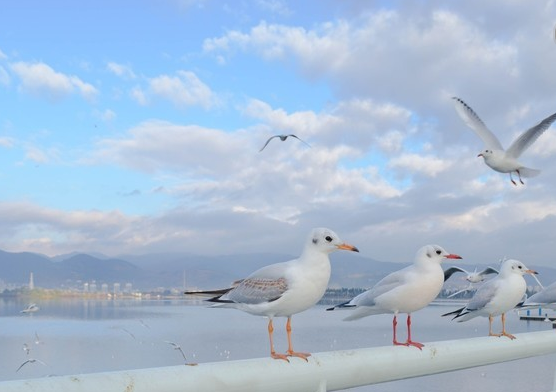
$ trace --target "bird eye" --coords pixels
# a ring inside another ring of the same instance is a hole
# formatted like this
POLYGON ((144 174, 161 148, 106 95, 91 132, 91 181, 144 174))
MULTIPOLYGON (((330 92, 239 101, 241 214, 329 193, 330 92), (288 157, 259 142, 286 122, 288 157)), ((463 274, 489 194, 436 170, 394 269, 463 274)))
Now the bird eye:
POLYGON ((522 269, 522 266, 520 265, 517 267, 520 269, 522 269))
POLYGON ((439 255, 442 253, 441 250, 436 250, 436 254, 439 255))
POLYGON ((325 239, 327 242, 331 242, 332 241, 332 237, 330 236, 326 236, 325 239))

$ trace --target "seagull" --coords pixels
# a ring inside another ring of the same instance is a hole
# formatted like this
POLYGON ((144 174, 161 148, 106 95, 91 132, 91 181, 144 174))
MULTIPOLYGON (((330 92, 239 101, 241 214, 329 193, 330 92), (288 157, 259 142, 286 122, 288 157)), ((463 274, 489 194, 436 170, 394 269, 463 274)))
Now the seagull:
POLYGON ((41 340, 40 339, 36 331, 35 334, 35 338, 34 342, 36 345, 43 344, 45 343, 41 340))
POLYGON ((32 313, 37 312, 40 308, 34 303, 32 303, 28 305, 27 308, 24 309, 19 312, 21 313, 32 313))
POLYGON ((183 357, 186 365, 191 366, 195 366, 198 364, 194 363, 190 364, 187 363, 187 359, 180 345, 174 342, 169 341, 165 341, 165 343, 167 343, 173 347, 174 349, 179 351, 183 357))
POLYGON ((491 267, 488 267, 478 273, 476 267, 473 272, 469 272, 462 268, 455 266, 449 268, 444 271, 444 281, 450 278, 454 273, 461 272, 467 275, 465 279, 471 283, 477 283, 481 282, 485 279, 487 275, 492 274, 498 274, 498 270, 491 267))
POLYGON ((24 343, 22 348, 23 350, 24 352, 25 350, 26 355, 29 355, 30 351, 30 348, 27 343, 24 343))
POLYGON ((30 358, 31 359, 28 359, 20 365, 16 371, 17 372, 25 365, 28 363, 33 363, 37 362, 42 364, 46 366, 48 366, 47 364, 42 361, 38 359, 34 359, 30 358))
POLYGON ((343 320, 347 321, 359 319, 371 315, 389 313, 394 313, 393 322, 393 345, 415 346, 420 349, 425 345, 411 340, 411 313, 425 307, 436 298, 442 287, 444 280, 444 272, 440 265, 443 259, 462 259, 457 255, 448 253, 441 247, 437 245, 427 245, 418 250, 412 265, 387 275, 373 287, 347 302, 328 309, 327 310, 346 308, 354 309, 351 315, 343 320), (404 343, 398 342, 396 336, 397 316, 399 312, 407 314, 407 339, 404 343))
POLYGON ((489 336, 505 336, 511 339, 515 339, 515 336, 505 331, 505 313, 513 308, 521 302, 526 290, 526 283, 523 277, 526 274, 537 274, 537 272, 526 267, 522 262, 512 259, 508 259, 502 263, 499 274, 494 278, 485 282, 482 286, 480 286, 468 304, 464 307, 442 315, 443 316, 455 315, 453 319, 459 319, 458 322, 463 322, 478 316, 489 317, 489 336), (492 332, 492 326, 493 318, 501 314, 502 327, 502 331, 499 335, 492 332))
POLYGON ((556 281, 540 291, 527 298, 522 305, 524 307, 542 307, 552 309, 556 309, 556 281))
POLYGON ((458 272, 462 272, 466 274, 466 280, 470 283, 467 287, 461 290, 457 291, 446 298, 451 298, 463 292, 470 291, 474 289, 474 284, 482 282, 488 274, 498 274, 497 270, 491 267, 488 267, 478 273, 477 268, 472 272, 469 272, 462 268, 455 266, 449 268, 444 271, 444 281, 450 278, 453 274, 458 272))
POLYGON ((541 171, 523 166, 518 160, 521 154, 545 132, 556 119, 556 113, 551 115, 519 136, 510 146, 507 150, 504 150, 499 140, 486 126, 478 116, 464 101, 457 97, 453 97, 456 110, 465 123, 477 134, 485 144, 485 149, 477 155, 483 158, 486 165, 501 173, 509 173, 511 182, 515 185, 517 185, 512 176, 513 171, 517 173, 520 183, 523 184, 522 177, 532 177, 538 175, 541 171))
POLYGON ((264 150, 264 149, 269 143, 272 139, 276 138, 280 138, 281 141, 285 141, 288 137, 292 137, 297 139, 305 144, 310 147, 310 145, 301 139, 297 136, 293 134, 283 134, 281 135, 275 135, 269 138, 264 145, 259 151, 260 152, 264 150))
POLYGON ((298 357, 306 360, 311 354, 307 353, 295 352, 292 346, 291 335, 291 316, 308 309, 317 303, 325 293, 329 281, 331 270, 329 254, 336 250, 346 250, 360 252, 357 248, 342 241, 336 233, 329 229, 323 228, 314 228, 308 237, 303 250, 299 258, 266 266, 256 271, 243 280, 235 282, 235 286, 222 290, 194 292, 185 292, 185 294, 194 294, 217 295, 207 300, 213 303, 212 307, 235 308, 254 315, 265 316, 269 319, 268 330, 270 345, 270 356, 275 359, 282 359, 289 362, 288 357, 298 357), (288 349, 286 354, 279 354, 275 352, 273 341, 273 317, 287 317, 286 329, 288 342, 288 349))

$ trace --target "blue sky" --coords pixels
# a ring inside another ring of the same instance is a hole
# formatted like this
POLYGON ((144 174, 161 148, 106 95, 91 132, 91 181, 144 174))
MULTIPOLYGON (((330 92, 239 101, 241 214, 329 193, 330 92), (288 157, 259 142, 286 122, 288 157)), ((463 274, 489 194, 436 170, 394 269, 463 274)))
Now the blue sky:
POLYGON ((549 264, 556 241, 555 221, 556 130, 553 125, 520 159, 528 166, 542 169, 541 175, 515 188, 506 175, 493 172, 476 156, 483 146, 457 115, 450 98, 457 95, 469 103, 506 146, 521 132, 556 111, 556 42, 552 39, 556 16, 554 2, 402 2, 257 0, 253 1, 169 0, 160 2, 53 2, 23 1, 4 7, 0 21, 0 250, 37 252, 53 255, 74 251, 99 252, 110 255, 173 252, 213 254, 264 252, 297 253, 310 228, 325 225, 360 248, 365 256, 387 261, 408 261, 422 244, 436 243, 474 263, 492 263, 505 256, 519 258, 527 264, 549 264), (311 148, 291 138, 284 142, 275 140, 260 154, 259 150, 269 136, 292 132, 310 144, 311 148))

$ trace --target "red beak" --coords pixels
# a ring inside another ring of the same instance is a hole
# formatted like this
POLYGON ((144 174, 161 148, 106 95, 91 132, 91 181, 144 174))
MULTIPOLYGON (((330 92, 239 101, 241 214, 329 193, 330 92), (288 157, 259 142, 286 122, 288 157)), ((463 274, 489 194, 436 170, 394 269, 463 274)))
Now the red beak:
POLYGON ((462 257, 458 255, 454 254, 449 254, 443 257, 446 257, 444 258, 453 259, 462 259, 462 257))

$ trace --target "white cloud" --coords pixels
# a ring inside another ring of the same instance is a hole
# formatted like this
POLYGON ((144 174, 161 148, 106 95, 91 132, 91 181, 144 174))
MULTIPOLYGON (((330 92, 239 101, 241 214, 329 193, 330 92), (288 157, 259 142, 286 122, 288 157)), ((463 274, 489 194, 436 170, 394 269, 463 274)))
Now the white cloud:
POLYGON ((132 80, 136 78, 136 76, 131 67, 113 62, 109 62, 107 65, 107 69, 114 74, 127 80, 132 80))
POLYGON ((146 106, 148 104, 148 100, 147 96, 141 87, 137 86, 130 91, 130 95, 132 99, 140 105, 142 106, 146 106))
POLYGON ((65 98, 76 91, 86 99, 91 100, 97 96, 98 90, 93 86, 84 82, 76 76, 68 76, 62 73, 57 72, 45 63, 35 63, 17 62, 11 64, 11 70, 21 79, 21 90, 36 96, 46 98, 50 100, 55 101, 65 98))
POLYGON ((7 137, 0 137, 0 146, 6 148, 11 148, 13 147, 15 142, 13 138, 7 137))
POLYGON ((448 170, 451 164, 451 162, 446 161, 437 157, 429 155, 425 156, 413 153, 405 153, 392 159, 389 164, 391 167, 401 169, 408 172, 420 173, 428 177, 436 177, 441 172, 448 170))
POLYGON ((150 79, 149 84, 150 92, 155 96, 168 100, 178 107, 185 107, 194 105, 198 105, 207 109, 215 105, 216 101, 216 97, 209 87, 205 84, 191 71, 177 71, 176 76, 162 75, 150 79))
POLYGON ((8 73, 5 69, 4 67, 0 66, 0 84, 6 86, 8 86, 10 83, 10 77, 8 73))

